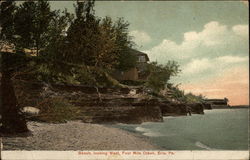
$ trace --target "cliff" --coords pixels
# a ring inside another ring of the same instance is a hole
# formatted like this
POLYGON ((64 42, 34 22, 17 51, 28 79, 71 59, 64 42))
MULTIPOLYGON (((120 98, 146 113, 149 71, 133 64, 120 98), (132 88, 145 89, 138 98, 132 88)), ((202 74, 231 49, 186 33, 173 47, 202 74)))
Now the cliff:
MULTIPOLYGON (((97 88, 89 86, 71 85, 60 85, 56 84, 50 85, 39 83, 27 83, 19 81, 15 81, 15 87, 17 98, 21 107, 29 106, 38 107, 42 112, 38 115, 27 117, 30 119, 34 120, 54 122, 55 121, 62 121, 62 119, 71 120, 80 120, 87 123, 131 123, 154 122, 159 122, 163 121, 163 116, 176 116, 187 115, 187 105, 175 102, 172 102, 148 95, 140 88, 97 88), (66 114, 64 115, 58 115, 60 114, 66 114)), ((203 107, 200 105, 189 105, 193 113, 203 114, 203 107)))

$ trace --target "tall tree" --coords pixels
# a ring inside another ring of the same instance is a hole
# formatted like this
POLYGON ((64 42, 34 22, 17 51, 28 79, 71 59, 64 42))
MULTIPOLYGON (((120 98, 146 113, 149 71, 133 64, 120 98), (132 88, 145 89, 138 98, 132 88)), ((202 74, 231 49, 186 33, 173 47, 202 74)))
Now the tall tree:
POLYGON ((129 23, 125 21, 121 18, 114 22, 112 20, 109 16, 102 19, 95 17, 94 12, 94 1, 90 0, 89 1, 79 2, 79 0, 75 6, 75 13, 76 17, 74 21, 69 28, 67 34, 67 39, 68 45, 65 45, 64 53, 62 54, 64 58, 72 62, 77 63, 104 68, 109 70, 118 69, 124 71, 136 66, 136 56, 130 52, 130 48, 134 45, 128 33, 128 29, 129 23))
MULTIPOLYGON (((13 66, 14 68, 16 62, 21 62, 12 58, 10 54, 4 53, 1 52, 0 57, 0 70, 1 74, 0 79, 1 77, 0 92, 1 102, 0 107, 1 123, 0 132, 3 133, 15 133, 24 132, 28 131, 27 127, 26 122, 23 115, 20 113, 20 109, 17 102, 11 78, 13 71, 13 66)), ((2 45, 9 45, 15 43, 14 26, 14 16, 16 8, 15 4, 11 1, 7 1, 5 2, 1 2, 0 9, 1 9, 0 14, 1 29, 0 40, 2 45)))
POLYGON ((114 30, 115 28, 116 42, 117 47, 118 45, 118 50, 115 52, 118 52, 118 64, 116 67, 116 69, 123 71, 127 71, 127 70, 136 66, 137 59, 136 55, 133 54, 130 49, 131 48, 135 45, 130 36, 129 35, 128 26, 129 28, 129 23, 122 18, 119 18, 115 23, 114 30))
POLYGON ((54 16, 50 23, 48 27, 48 33, 47 44, 48 44, 42 52, 41 50, 41 54, 44 56, 50 56, 48 57, 54 59, 59 60, 63 60, 63 58, 62 53, 65 48, 66 50, 65 43, 66 45, 67 30, 74 17, 72 13, 71 15, 66 9, 62 12, 59 10, 54 11, 54 16))
POLYGON ((14 90, 11 78, 13 71, 19 66, 15 63, 21 63, 22 65, 22 60, 13 58, 14 57, 13 55, 15 54, 7 53, 2 53, 0 54, 1 66, 1 83, 0 87, 1 107, 0 111, 1 117, 1 121, 0 132, 3 133, 17 133, 26 132, 28 131, 25 119, 21 112, 20 113, 20 108, 17 101, 14 90))
POLYGON ((16 46, 19 48, 24 48, 36 50, 37 55, 38 53, 48 45, 47 40, 49 36, 48 31, 49 26, 55 14, 53 11, 51 11, 49 2, 45 0, 40 0, 36 2, 32 1, 28 1, 24 2, 18 7, 16 15, 14 20, 15 34, 19 36, 18 42, 16 46))
POLYGON ((93 9, 94 5, 94 1, 78 1, 76 5, 75 6, 75 11, 76 17, 73 22, 70 26, 67 33, 67 40, 68 44, 66 48, 68 48, 64 53, 64 57, 68 60, 75 63, 82 63, 84 64, 93 66, 95 63, 94 59, 94 55, 96 55, 97 49, 96 45, 99 43, 98 38, 100 33, 98 28, 99 24, 99 20, 95 18, 94 14, 93 16, 94 11, 93 9))
POLYGON ((8 0, 10 1, 2 2, 0 4, 0 50, 8 45, 12 44, 14 41, 14 17, 17 6, 16 8, 14 1, 8 0))

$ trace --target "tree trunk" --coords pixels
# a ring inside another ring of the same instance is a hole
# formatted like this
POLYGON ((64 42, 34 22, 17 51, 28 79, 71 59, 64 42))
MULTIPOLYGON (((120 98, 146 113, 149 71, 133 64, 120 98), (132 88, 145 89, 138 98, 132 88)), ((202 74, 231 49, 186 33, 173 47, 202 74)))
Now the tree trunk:
POLYGON ((28 130, 24 116, 21 114, 20 109, 18 105, 13 86, 11 79, 11 75, 10 71, 4 70, 2 71, 1 80, 0 90, 1 104, 1 108, 0 110, 2 127, 1 125, 0 129, 0 133, 18 133, 27 132, 28 130))

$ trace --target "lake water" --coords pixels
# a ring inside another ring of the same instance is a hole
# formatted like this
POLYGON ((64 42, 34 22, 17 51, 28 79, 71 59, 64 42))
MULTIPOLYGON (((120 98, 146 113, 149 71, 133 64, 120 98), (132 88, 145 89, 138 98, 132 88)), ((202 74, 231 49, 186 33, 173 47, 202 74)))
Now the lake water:
POLYGON ((165 117, 163 123, 159 123, 149 122, 138 125, 119 124, 114 126, 119 128, 124 129, 131 132, 135 132, 148 137, 154 144, 159 146, 167 150, 248 150, 248 128, 249 124, 248 113, 248 109, 215 109, 213 110, 206 110, 205 115, 201 115, 193 114, 192 116, 172 117, 165 117))

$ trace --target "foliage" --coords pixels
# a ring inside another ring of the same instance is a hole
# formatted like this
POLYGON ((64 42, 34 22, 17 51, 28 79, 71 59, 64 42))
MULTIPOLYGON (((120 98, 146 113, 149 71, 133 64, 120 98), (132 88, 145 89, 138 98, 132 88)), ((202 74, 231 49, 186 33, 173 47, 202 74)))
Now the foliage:
POLYGON ((77 2, 77 5, 75 5, 75 11, 76 17, 70 26, 67 32, 66 43, 61 54, 63 58, 72 63, 83 64, 90 66, 94 66, 107 69, 107 71, 111 71, 115 69, 126 70, 135 66, 136 60, 136 56, 127 51, 129 46, 130 48, 132 43, 128 35, 128 28, 129 24, 122 19, 119 19, 114 23, 110 17, 106 17, 102 19, 95 17, 93 8, 95 3, 92 1, 85 1, 83 2, 77 2))
POLYGON ((179 89, 178 86, 174 86, 170 88, 172 94, 172 98, 177 101, 182 102, 184 102, 185 103, 187 99, 186 98, 184 90, 179 89))
POLYGON ((129 36, 128 27, 129 27, 129 23, 122 18, 119 18, 116 22, 114 26, 115 33, 116 37, 116 45, 118 46, 118 50, 115 52, 118 52, 118 62, 119 62, 115 69, 117 69, 121 71, 126 71, 136 66, 137 58, 131 50, 131 49, 135 44, 131 40, 132 37, 129 36))
MULTIPOLYGON (((18 109, 16 101, 11 101, 10 97, 15 98, 15 92, 8 92, 8 87, 12 89, 11 78, 15 77, 20 79, 25 78, 29 80, 39 80, 45 82, 79 84, 85 84, 97 87, 102 86, 112 86, 125 87, 117 81, 109 76, 108 72, 118 68, 124 71, 136 64, 130 59, 136 56, 126 52, 128 48, 132 46, 128 33, 128 23, 120 19, 115 23, 109 18, 100 19, 94 16, 94 1, 91 0, 77 3, 75 7, 76 13, 76 17, 73 21, 73 16, 65 10, 61 15, 61 11, 52 11, 49 2, 45 0, 37 1, 26 1, 17 6, 11 1, 1 3, 1 16, 1 35, 0 33, 1 48, 5 45, 13 45, 17 52, 8 54, 11 58, 2 61, 1 72, 3 78, 1 80, 2 86, 6 87, 3 93, 9 94, 9 99, 5 100, 6 104, 2 112, 2 117, 6 123, 2 126, 16 128, 12 125, 23 126, 23 130, 27 129, 25 122, 22 118, 22 115, 10 120, 9 114, 19 115, 18 109), (38 56, 33 57, 24 55, 24 49, 35 50, 38 56)), ((71 119, 73 111, 69 104, 61 99, 50 99, 47 104, 49 108, 43 113, 62 113, 59 117, 55 114, 53 118, 59 121, 63 119, 71 119), (65 112, 69 113, 70 115, 64 115, 65 112)))
POLYGON ((184 90, 179 89, 179 87, 177 86, 171 86, 170 90, 171 90, 172 95, 173 99, 176 99, 174 100, 179 101, 185 103, 202 103, 204 102, 205 96, 204 96, 201 94, 197 96, 190 92, 185 94, 184 90))
POLYGON ((52 122, 54 123, 59 122, 65 122, 69 120, 74 120, 78 118, 77 116, 80 111, 81 110, 77 107, 69 103, 66 99, 58 97, 54 97, 52 98, 48 98, 46 99, 37 106, 40 110, 40 112, 38 116, 35 116, 31 118, 39 121, 52 122))
POLYGON ((98 47, 96 47, 100 33, 98 29, 99 21, 100 20, 95 19, 94 15, 92 15, 93 9, 93 4, 88 1, 83 1, 85 2, 77 2, 77 5, 75 5, 75 11, 76 17, 71 24, 67 32, 66 42, 69 43, 65 45, 65 48, 63 48, 62 55, 64 59, 71 63, 83 64, 88 65, 95 65, 95 60, 94 58, 98 52, 98 47))
POLYGON ((48 44, 41 53, 42 55, 55 60, 63 60, 60 51, 64 49, 64 46, 66 42, 66 35, 67 29, 72 21, 74 17, 72 13, 71 15, 65 8, 65 10, 61 12, 60 10, 54 11, 54 16, 50 23, 49 27, 48 28, 48 33, 49 37, 47 39, 48 44))
POLYGON ((38 54, 41 49, 42 49, 48 45, 48 43, 47 39, 50 37, 49 32, 49 27, 53 18, 56 14, 52 11, 51 11, 49 2, 45 0, 40 0, 36 2, 32 1, 27 1, 22 3, 17 9, 14 20, 15 35, 19 36, 16 42, 16 47, 20 48, 35 49, 38 54))
POLYGON ((186 99, 187 103, 203 103, 205 98, 202 94, 198 95, 199 96, 192 94, 194 93, 188 93, 184 96, 186 96, 186 99))
POLYGON ((150 72, 150 74, 147 81, 145 85, 150 88, 154 90, 152 91, 158 92, 166 87, 166 85, 169 80, 171 76, 175 76, 180 72, 179 67, 179 65, 174 61, 167 61, 169 62, 165 65, 156 64, 158 63, 156 62, 151 62, 148 66, 148 72, 150 72))
POLYGON ((45 53, 45 51, 51 53, 52 46, 54 46, 54 51, 59 48, 54 44, 60 44, 57 42, 62 41, 62 36, 69 24, 71 19, 73 18, 72 15, 67 12, 67 10, 63 11, 62 13, 58 10, 53 11, 51 10, 49 2, 45 0, 41 0, 37 1, 26 1, 22 3, 17 7, 14 2, 10 1, 5 2, 1 3, 1 16, 0 14, 2 31, 1 32, 1 41, 5 42, 9 42, 7 45, 14 44, 16 50, 21 51, 25 49, 29 49, 36 52, 37 54, 41 52, 45 53))
POLYGON ((1 66, 3 65, 6 67, 0 69, 5 69, 9 68, 8 71, 12 73, 12 77, 14 76, 18 79, 30 81, 40 81, 48 83, 73 84, 78 84, 94 86, 99 87, 106 87, 110 86, 123 87, 119 82, 111 77, 106 71, 101 68, 92 66, 79 65, 62 61, 55 60, 45 57, 37 56, 33 57, 22 55, 18 53, 1 53, 1 55, 4 54, 8 57, 8 60, 2 60, 1 66))
POLYGON ((80 2, 79 0, 75 6, 75 17, 66 10, 62 12, 58 10, 52 11, 49 2, 45 0, 40 0, 38 1, 26 1, 17 6, 12 1, 1 3, 1 16, 3 20, 1 23, 2 27, 1 38, 1 42, 10 42, 7 44, 14 44, 15 47, 19 52, 25 49, 35 50, 39 55, 46 56, 55 60, 78 64, 103 68, 109 72, 118 69, 124 71, 136 66, 136 55, 130 52, 130 48, 134 45, 128 34, 128 29, 129 23, 120 18, 115 22, 109 17, 99 18, 94 15, 94 1, 92 0, 80 2))
POLYGON ((9 0, 11 1, 2 2, 0 5, 0 32, 1 30, 0 35, 0 50, 5 46, 3 45, 8 45, 12 43, 13 43, 14 39, 14 20, 14 15, 16 8, 14 1, 13 1, 9 0))

